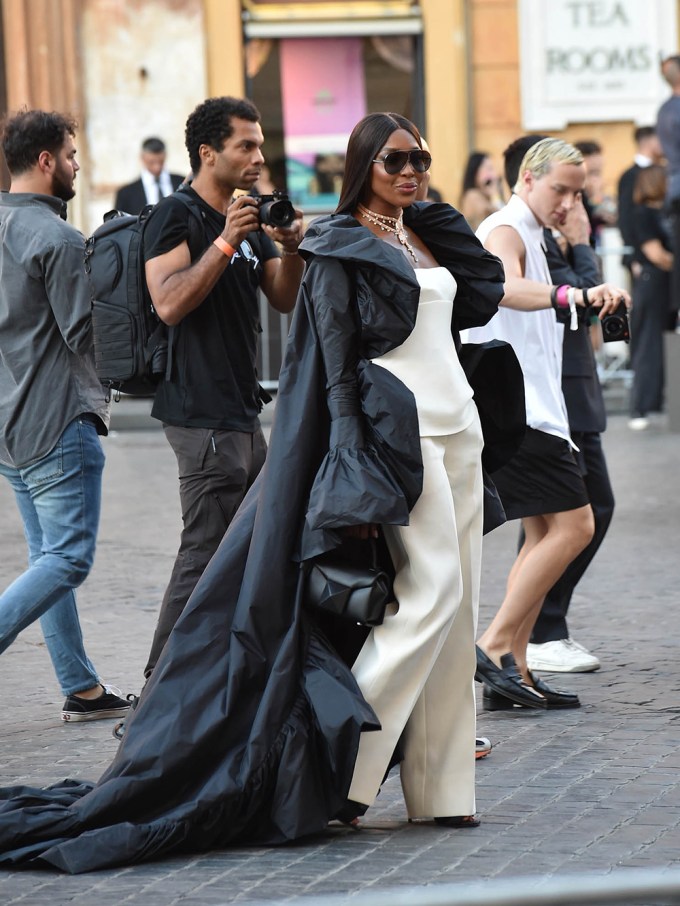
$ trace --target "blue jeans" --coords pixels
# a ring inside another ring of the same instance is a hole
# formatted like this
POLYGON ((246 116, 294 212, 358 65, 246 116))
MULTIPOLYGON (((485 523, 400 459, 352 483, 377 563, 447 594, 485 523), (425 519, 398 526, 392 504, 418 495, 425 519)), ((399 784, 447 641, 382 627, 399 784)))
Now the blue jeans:
POLYGON ((0 653, 8 647, 22 630, 39 618, 47 647, 62 691, 66 696, 96 686, 100 679, 85 652, 73 589, 85 580, 93 563, 101 504, 101 479, 104 462, 104 455, 95 425, 78 417, 67 426, 53 450, 37 462, 20 469, 0 464, 0 471, 12 485, 23 522, 29 553, 29 568, 10 585, 0 597, 0 653))

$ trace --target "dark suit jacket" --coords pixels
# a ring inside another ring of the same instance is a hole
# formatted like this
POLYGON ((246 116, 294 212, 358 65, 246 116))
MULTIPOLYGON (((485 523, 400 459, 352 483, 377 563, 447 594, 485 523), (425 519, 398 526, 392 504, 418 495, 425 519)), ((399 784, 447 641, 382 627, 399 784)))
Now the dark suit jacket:
MULTIPOLYGON (((633 194, 636 178, 641 168, 638 164, 634 164, 621 175, 618 186, 618 225, 624 245, 633 247, 634 243, 633 228, 634 230, 633 194)), ((621 262, 629 269, 632 262, 632 255, 624 255, 621 262)))
MULTIPOLYGON (((606 427, 606 417, 603 396, 589 334, 587 321, 581 317, 578 331, 571 331, 567 323, 565 327, 563 346, 562 385, 571 432, 603 432, 606 427)), ((582 288, 598 285, 601 281, 599 263, 596 253, 588 245, 579 245, 569 248, 569 258, 565 257, 551 232, 545 228, 544 241, 551 278, 556 285, 566 284, 582 288)))
MULTIPOLYGON (((148 203, 141 178, 134 182, 123 186, 117 192, 114 204, 115 209, 131 214, 139 214, 148 203)), ((173 191, 176 191, 185 178, 179 174, 170 174, 173 191)))

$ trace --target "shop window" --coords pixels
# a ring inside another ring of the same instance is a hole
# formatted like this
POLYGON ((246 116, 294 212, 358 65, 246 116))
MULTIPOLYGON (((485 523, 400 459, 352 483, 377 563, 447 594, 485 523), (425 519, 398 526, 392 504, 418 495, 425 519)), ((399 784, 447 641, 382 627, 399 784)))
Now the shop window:
POLYGON ((421 125, 422 93, 420 86, 419 46, 420 36, 408 34, 377 37, 355 37, 252 38, 246 44, 248 94, 261 112, 268 169, 260 190, 283 189, 308 213, 333 210, 337 202, 344 164, 344 154, 349 134, 356 122, 369 111, 392 111, 404 115, 421 125))

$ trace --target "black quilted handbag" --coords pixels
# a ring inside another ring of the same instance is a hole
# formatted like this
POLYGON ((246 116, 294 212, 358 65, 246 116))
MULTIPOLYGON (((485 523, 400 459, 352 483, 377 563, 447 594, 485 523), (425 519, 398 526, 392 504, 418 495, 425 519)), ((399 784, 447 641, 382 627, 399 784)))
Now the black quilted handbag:
POLYGON ((356 624, 371 626, 380 625, 383 621, 387 604, 393 599, 392 582, 388 573, 379 566, 377 560, 377 545, 373 539, 342 547, 321 555, 306 564, 305 591, 305 604, 311 609, 343 618, 356 624), (358 557, 357 551, 363 552, 358 557))

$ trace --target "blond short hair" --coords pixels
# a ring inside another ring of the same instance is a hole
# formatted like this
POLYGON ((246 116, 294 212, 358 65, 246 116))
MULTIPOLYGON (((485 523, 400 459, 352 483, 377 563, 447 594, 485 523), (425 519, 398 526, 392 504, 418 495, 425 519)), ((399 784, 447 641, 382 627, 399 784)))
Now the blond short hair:
POLYGON ((584 159, 582 153, 572 145, 559 139, 551 138, 545 138, 533 145, 526 153, 520 166, 517 182, 513 191, 517 192, 522 187, 524 172, 530 172, 538 179, 547 174, 554 163, 562 163, 574 165, 580 165, 584 163, 584 159))

